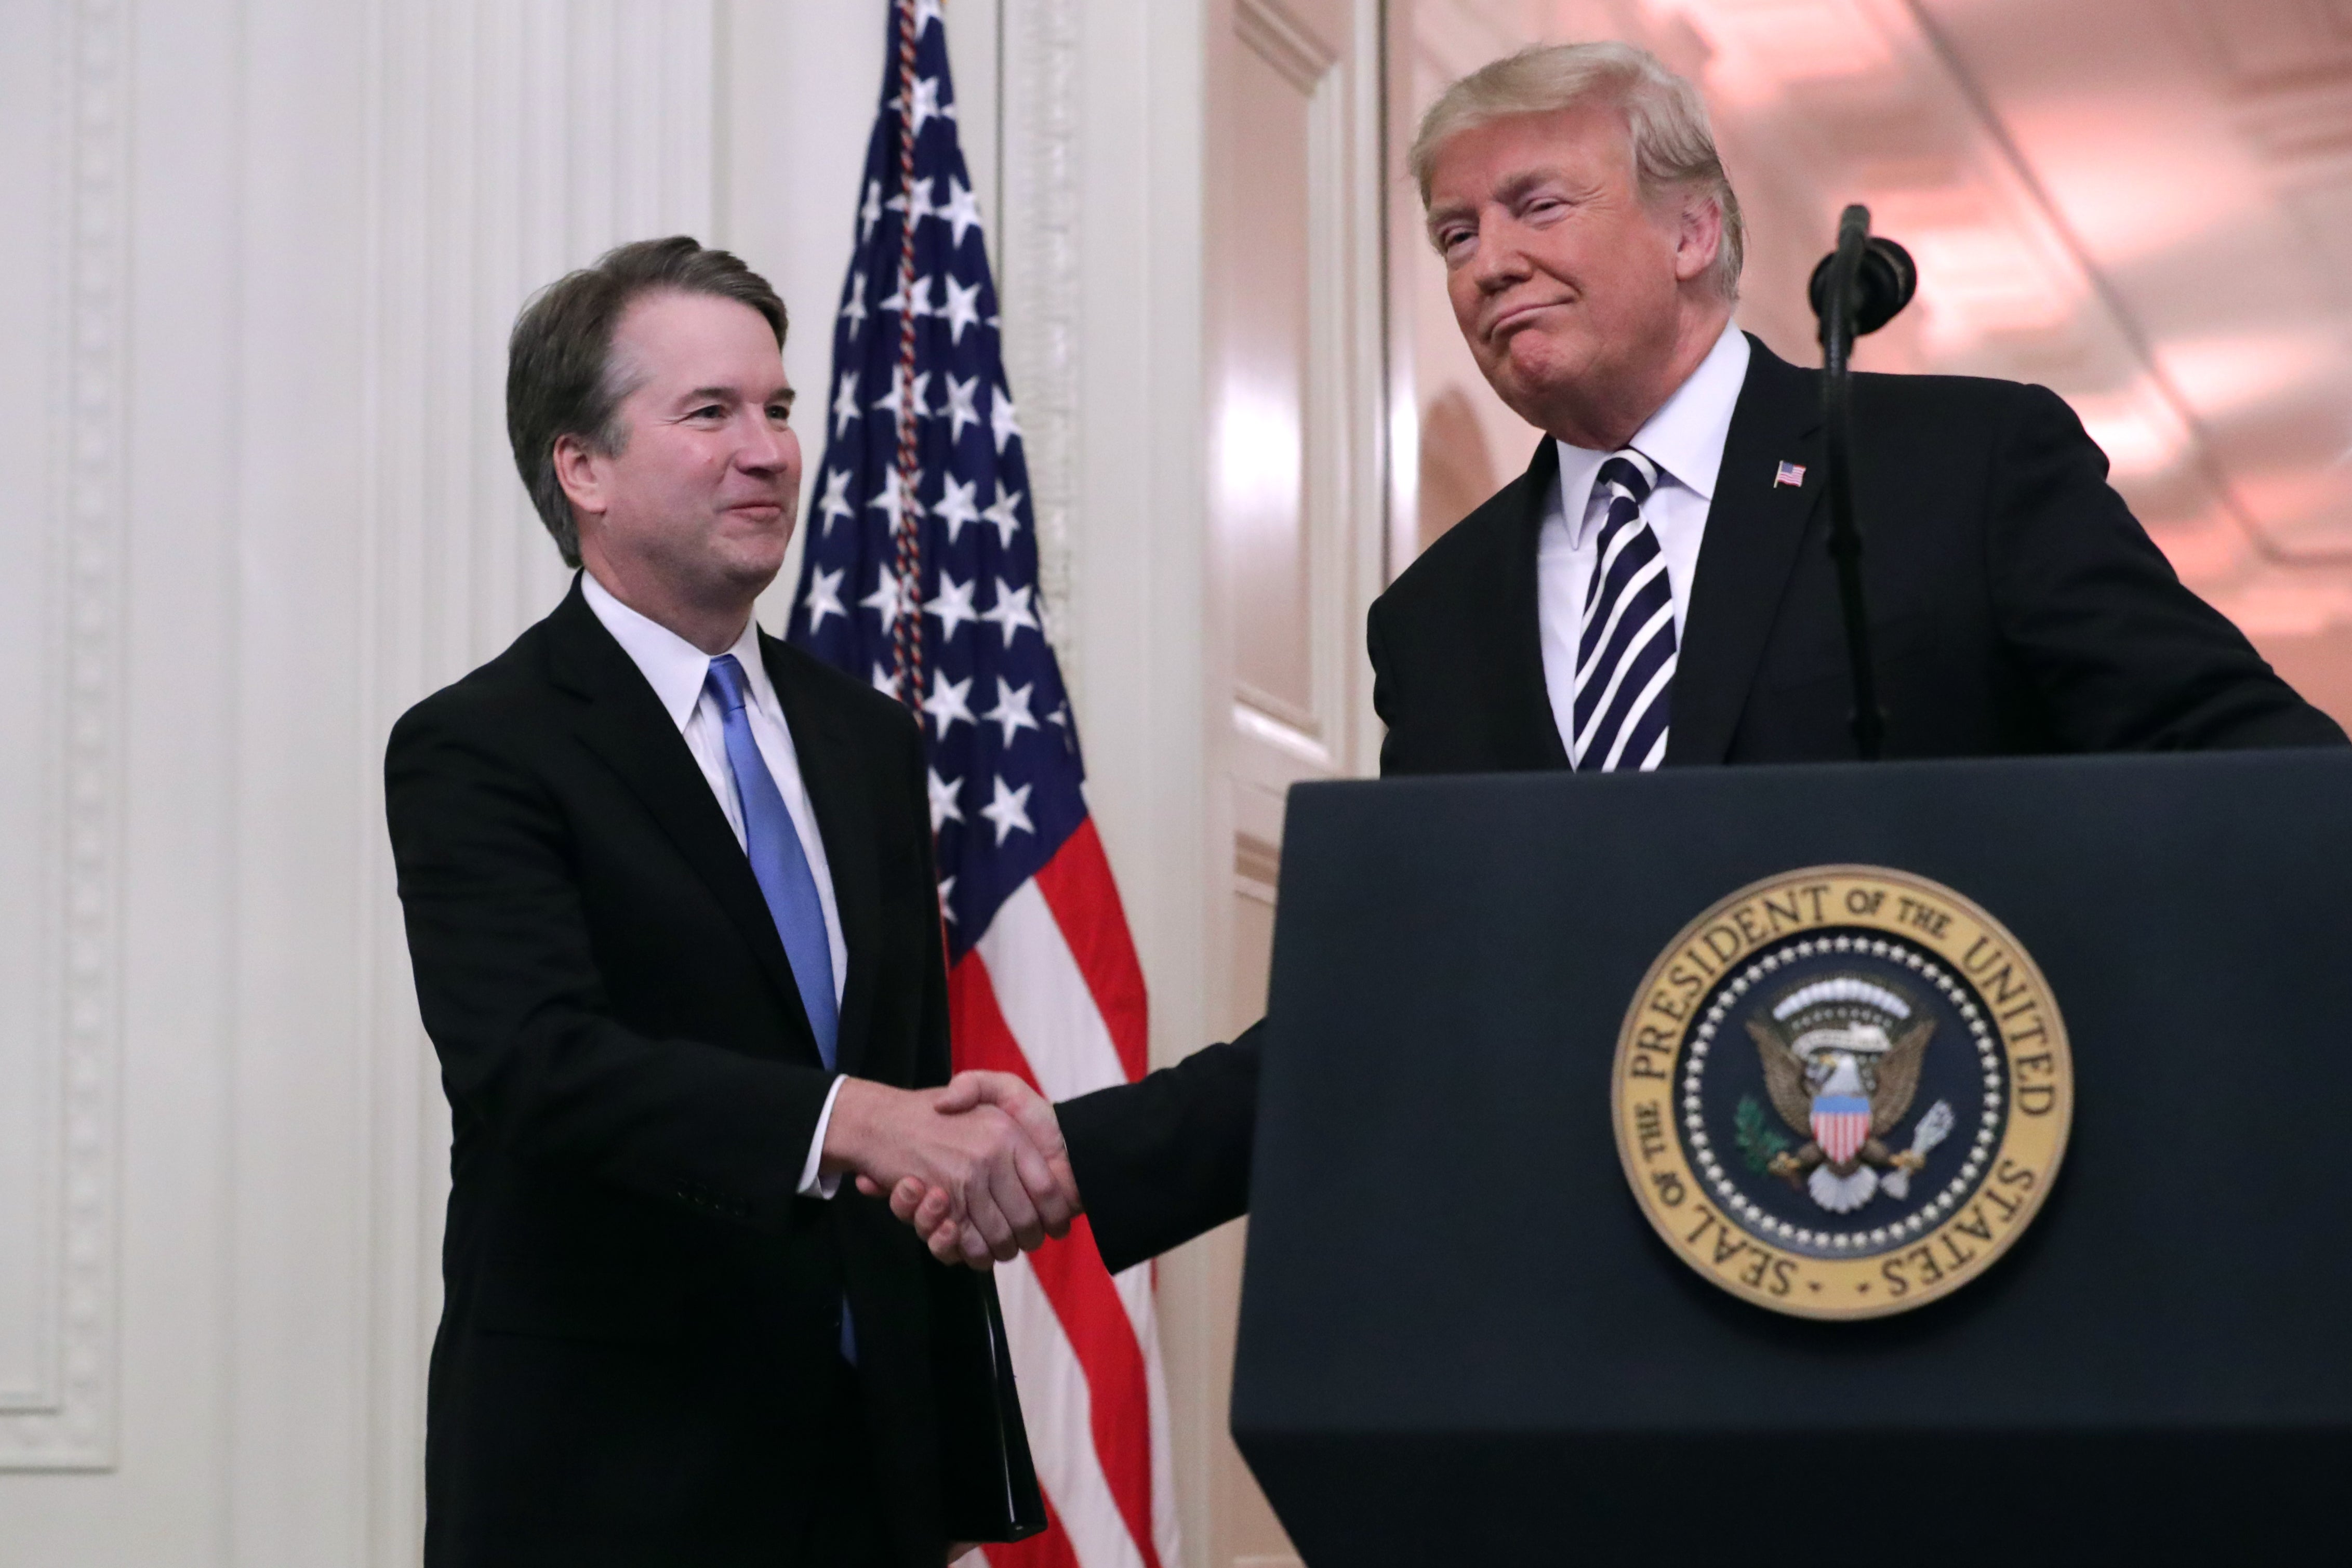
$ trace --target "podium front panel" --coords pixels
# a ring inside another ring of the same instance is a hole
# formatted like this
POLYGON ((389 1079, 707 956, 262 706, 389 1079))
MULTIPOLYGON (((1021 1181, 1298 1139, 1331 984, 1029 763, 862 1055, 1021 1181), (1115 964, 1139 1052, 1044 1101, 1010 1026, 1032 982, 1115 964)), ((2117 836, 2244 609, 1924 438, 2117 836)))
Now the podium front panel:
POLYGON ((2134 1552, 2147 1562, 2289 1538, 2324 1520, 2352 1443, 2352 755, 2278 752, 1409 780, 1297 786, 1286 822, 1232 1423, 1246 1456, 1309 1563, 1718 1561, 1771 1547, 1826 1561, 2074 1561, 2134 1552), (2034 1225, 1982 1279, 1916 1312, 1861 1322, 1807 1322, 1738 1301, 1685 1268, 1649 1228, 1627 1187, 1612 1132, 1610 1076, 1620 1025, 1646 969, 1688 920, 1743 884, 1811 865, 1883 865, 1947 884, 2001 921, 2042 965, 2072 1036, 2077 1110, 2064 1167, 2034 1225))

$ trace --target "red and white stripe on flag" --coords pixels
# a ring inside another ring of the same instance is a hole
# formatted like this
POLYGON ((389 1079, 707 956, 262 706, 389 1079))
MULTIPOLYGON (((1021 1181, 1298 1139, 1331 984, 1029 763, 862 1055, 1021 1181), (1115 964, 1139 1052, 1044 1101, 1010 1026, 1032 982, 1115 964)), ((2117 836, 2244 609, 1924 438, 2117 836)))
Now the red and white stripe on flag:
POLYGON ((1852 1161, 1869 1137, 1871 1116, 1867 1100, 1860 1097, 1839 1096, 1816 1099, 1810 1121, 1815 1138, 1832 1164, 1843 1164, 1852 1161))
MULTIPOLYGON (((1148 1264, 1108 1276, 1083 1217, 1066 1237, 995 1270, 1025 1423, 1052 1524, 1043 1535, 1017 1543, 986 1548, 990 1568, 1176 1568, 1178 1558, 1167 1402, 1148 1264)), ((1147 1003, 1139 965, 1099 837, 1086 819, 1039 872, 1008 897, 981 940, 950 970, 949 989, 956 1068, 1012 1071, 1055 1101, 1139 1078, 1146 1070, 1147 1003)))

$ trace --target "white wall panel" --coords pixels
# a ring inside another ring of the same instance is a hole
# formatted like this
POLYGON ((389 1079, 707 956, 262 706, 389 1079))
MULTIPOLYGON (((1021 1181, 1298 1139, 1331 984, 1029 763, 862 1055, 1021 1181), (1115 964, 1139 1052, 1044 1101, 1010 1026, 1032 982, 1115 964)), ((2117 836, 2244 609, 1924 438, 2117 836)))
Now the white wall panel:
POLYGON ((23 216, 1 255, 10 342, 21 346, 0 422, 8 427, 0 531, 10 563, 0 611, 12 633, 0 646, 0 1468, 103 1468, 114 1458, 118 962, 122 700, 126 113, 124 13, 113 0, 23 7, 0 94, 7 104, 0 197, 23 216))
POLYGON ((709 230, 719 174, 714 0, 499 0, 489 5, 310 6, 289 0, 4 0, 0 16, 0 321, 12 365, 0 396, 0 1562, 34 1565, 413 1563, 418 1546, 424 1358, 435 1316, 446 1121, 408 986, 377 784, 384 733, 402 707, 488 656, 553 603, 564 577, 515 479, 503 438, 503 339, 526 292, 625 237, 709 230))

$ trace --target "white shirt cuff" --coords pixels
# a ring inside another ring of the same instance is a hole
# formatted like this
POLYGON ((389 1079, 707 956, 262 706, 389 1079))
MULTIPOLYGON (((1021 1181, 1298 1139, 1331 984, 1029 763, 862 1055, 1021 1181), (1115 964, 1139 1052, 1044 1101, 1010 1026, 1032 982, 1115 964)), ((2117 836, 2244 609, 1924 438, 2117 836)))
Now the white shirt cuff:
POLYGON ((840 1173, 820 1174, 821 1159, 826 1133, 835 1100, 847 1076, 844 1075, 835 1078, 825 1100, 810 1144, 797 1191, 798 1195, 821 1197, 829 1200, 836 1194, 841 1180, 840 1173))

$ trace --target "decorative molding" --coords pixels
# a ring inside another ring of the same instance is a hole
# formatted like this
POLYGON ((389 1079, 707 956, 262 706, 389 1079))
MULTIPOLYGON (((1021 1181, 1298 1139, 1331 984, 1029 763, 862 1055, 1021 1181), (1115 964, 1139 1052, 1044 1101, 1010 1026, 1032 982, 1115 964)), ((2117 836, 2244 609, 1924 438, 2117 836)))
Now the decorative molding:
POLYGON ((1235 29, 1239 38, 1289 80, 1302 93, 1311 95, 1317 90, 1326 74, 1339 63, 1339 57, 1327 43, 1273 0, 1236 0, 1235 29))
POLYGON ((41 838, 47 868, 39 891, 50 914, 39 1039, 53 1042, 50 1193, 57 1218, 44 1257, 47 1386, 0 1409, 0 1469, 105 1469, 114 1466, 119 1356, 117 1336, 120 921, 125 493, 123 441, 127 342, 128 0, 57 0, 53 234, 52 384, 59 388, 46 564, 52 576, 43 645, 48 757, 41 838))
POLYGON ((1070 535, 1078 481, 1080 284, 1078 97, 1080 35, 1078 0, 1005 0, 1003 25, 1003 142, 1000 294, 1007 374, 1021 419, 1038 538, 1045 627, 1069 686, 1084 685, 1070 606, 1077 586, 1070 535))
MULTIPOLYGON (((506 333, 530 293, 623 241, 677 233, 709 235, 719 174, 718 9, 715 0, 577 0, 561 8, 519 0, 452 7, 371 0, 367 10, 365 412, 358 524, 366 542, 358 642, 368 734, 381 739, 408 705, 490 658, 558 602, 568 577, 519 482, 506 441, 503 397, 506 333)), ((439 1244, 447 1184, 448 1125, 433 1051, 418 1019, 382 816, 380 749, 358 757, 370 818, 360 839, 367 922, 361 956, 370 1040, 371 1152, 369 1380, 370 1563, 413 1565, 421 1548, 425 1373, 440 1309, 439 1244)))

